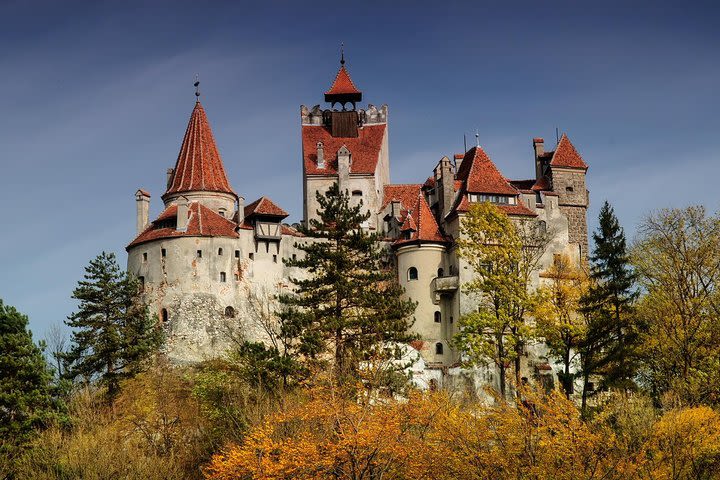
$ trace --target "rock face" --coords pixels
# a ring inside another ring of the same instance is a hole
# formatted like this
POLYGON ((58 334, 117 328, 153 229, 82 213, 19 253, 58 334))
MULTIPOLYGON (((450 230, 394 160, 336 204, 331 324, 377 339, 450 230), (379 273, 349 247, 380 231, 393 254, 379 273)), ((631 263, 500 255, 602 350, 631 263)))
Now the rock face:
MULTIPOLYGON (((533 138, 535 175, 530 180, 510 180, 504 177, 486 152, 479 145, 453 157, 442 157, 423 184, 390 185, 390 167, 387 106, 355 109, 362 96, 343 65, 342 81, 328 90, 330 108, 301 106, 301 121, 304 225, 317 216, 316 194, 323 194, 336 182, 354 205, 361 205, 372 215, 362 229, 382 234, 380 246, 408 297, 418 302, 413 330, 420 338, 406 354, 413 356, 413 375, 419 385, 429 388, 443 385, 497 385, 498 373, 490 366, 467 371, 458 367, 461 356, 452 343, 462 316, 477 310, 477 301, 461 287, 475 275, 468 263, 458 256, 456 246, 467 209, 475 202, 492 202, 519 224, 531 224, 553 236, 532 278, 532 289, 545 282, 542 274, 561 253, 582 264, 586 262, 588 244, 586 214, 589 198, 585 180, 587 166, 565 134, 553 151, 545 151, 543 138, 533 138)), ((149 221, 150 194, 143 190, 136 191, 138 236, 128 245, 128 270, 140 278, 149 307, 167 333, 167 355, 176 362, 196 362, 222 355, 241 339, 265 341, 277 307, 276 296, 290 288, 292 279, 305 274, 285 266, 283 260, 303 255, 296 243, 310 241, 282 221, 289 215, 266 196, 246 205, 230 185, 204 109, 198 101, 193 110, 174 169, 168 169, 167 190, 162 196, 164 210, 155 220, 149 221)), ((529 345, 521 361, 524 375, 553 382, 553 368, 543 343, 529 345)))

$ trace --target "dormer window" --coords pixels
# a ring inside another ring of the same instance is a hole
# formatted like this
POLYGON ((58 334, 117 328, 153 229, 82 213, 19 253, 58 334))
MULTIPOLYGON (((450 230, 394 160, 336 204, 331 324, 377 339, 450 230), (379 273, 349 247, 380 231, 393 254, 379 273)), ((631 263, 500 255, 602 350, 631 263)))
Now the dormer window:
POLYGON ((219 207, 218 212, 222 217, 226 218, 226 214, 227 210, 224 208, 220 208, 219 207))

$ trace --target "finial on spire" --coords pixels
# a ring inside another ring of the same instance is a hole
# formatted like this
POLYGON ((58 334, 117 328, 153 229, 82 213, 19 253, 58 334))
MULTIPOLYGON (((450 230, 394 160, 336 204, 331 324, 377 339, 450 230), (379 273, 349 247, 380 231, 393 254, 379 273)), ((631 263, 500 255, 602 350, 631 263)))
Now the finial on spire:
POLYGON ((343 65, 345 64, 344 55, 344 42, 341 42, 341 57, 340 64, 343 65))
POLYGON ((199 80, 199 74, 196 74, 194 83, 196 100, 197 101, 199 102, 200 91, 199 88, 200 83, 199 80))
POLYGON ((475 138, 476 136, 476 147, 480 147, 479 138, 479 132, 476 128, 475 138))

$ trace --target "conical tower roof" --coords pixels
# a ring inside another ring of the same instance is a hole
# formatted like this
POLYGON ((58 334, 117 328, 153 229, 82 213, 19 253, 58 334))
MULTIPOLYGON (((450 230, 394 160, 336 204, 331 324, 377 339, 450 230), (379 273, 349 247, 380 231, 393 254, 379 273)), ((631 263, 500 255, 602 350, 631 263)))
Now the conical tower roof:
POLYGON ((229 184, 220 155, 205 112, 199 100, 193 109, 169 186, 162 198, 178 193, 194 191, 207 191, 227 193, 237 196, 229 184))
POLYGON ((577 151, 564 132, 558 144, 551 160, 550 165, 554 167, 561 167, 583 169, 587 170, 588 166, 577 151))

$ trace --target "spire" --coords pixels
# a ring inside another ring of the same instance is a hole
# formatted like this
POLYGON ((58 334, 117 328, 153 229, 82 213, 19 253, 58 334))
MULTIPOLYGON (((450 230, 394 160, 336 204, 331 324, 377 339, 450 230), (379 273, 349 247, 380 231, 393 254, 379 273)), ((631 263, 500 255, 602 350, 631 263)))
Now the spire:
POLYGON ((230 186, 205 111, 198 99, 192 112, 168 189, 162 198, 182 192, 199 191, 207 191, 227 193, 237 196, 230 186))
POLYGON ((563 133, 559 141, 549 166, 556 167, 561 167, 583 169, 587 170, 588 166, 574 147, 565 133, 563 133))
POLYGON ((362 100, 362 93, 354 84, 345 66, 344 51, 344 44, 341 44, 341 57, 340 62, 341 66, 330 89, 325 92, 325 101, 333 104, 338 103, 344 104, 351 103, 354 105, 362 100))

